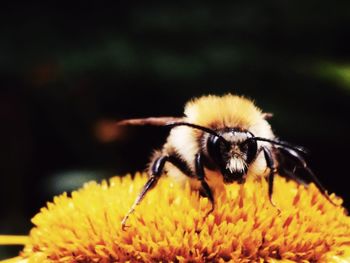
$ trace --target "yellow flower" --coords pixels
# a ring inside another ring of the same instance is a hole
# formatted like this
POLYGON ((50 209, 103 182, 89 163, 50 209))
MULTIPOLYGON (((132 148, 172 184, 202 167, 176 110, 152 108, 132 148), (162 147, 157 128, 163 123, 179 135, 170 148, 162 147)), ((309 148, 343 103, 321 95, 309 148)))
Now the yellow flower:
MULTIPOLYGON (((273 197, 280 212, 269 203, 266 182, 247 181, 244 185, 232 184, 226 185, 216 197, 216 209, 205 219, 205 215, 211 206, 207 198, 203 198, 195 191, 191 191, 189 186, 181 187, 168 178, 162 178, 156 188, 152 190, 129 218, 128 227, 124 232, 121 228, 121 221, 145 182, 146 177, 139 174, 133 179, 129 176, 122 178, 116 177, 100 184, 93 182, 88 183, 81 189, 70 194, 63 194, 57 197, 37 214, 32 220, 35 226, 30 232, 29 240, 19 257, 11 262, 196 262, 350 262, 350 218, 345 215, 345 209, 340 206, 336 207, 326 200, 313 184, 306 188, 290 181, 277 177, 273 197)), ((341 199, 331 196, 334 202, 340 203, 341 199)))

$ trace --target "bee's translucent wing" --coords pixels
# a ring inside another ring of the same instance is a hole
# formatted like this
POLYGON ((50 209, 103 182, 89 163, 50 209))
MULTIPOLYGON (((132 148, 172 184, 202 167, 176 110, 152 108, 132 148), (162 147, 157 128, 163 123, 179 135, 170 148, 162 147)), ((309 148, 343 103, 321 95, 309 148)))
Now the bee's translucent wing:
POLYGON ((267 112, 266 113, 262 113, 264 119, 267 120, 271 119, 273 117, 273 113, 267 112))
POLYGON ((183 121, 183 118, 181 117, 147 117, 149 118, 130 119, 122 120, 116 123, 116 125, 121 126, 134 126, 132 125, 139 126, 146 125, 159 126, 163 126, 183 121))

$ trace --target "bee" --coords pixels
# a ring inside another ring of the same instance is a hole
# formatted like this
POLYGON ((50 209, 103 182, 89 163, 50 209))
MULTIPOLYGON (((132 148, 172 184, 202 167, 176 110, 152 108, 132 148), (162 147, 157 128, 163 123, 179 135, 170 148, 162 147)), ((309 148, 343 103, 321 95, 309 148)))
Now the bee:
POLYGON ((325 189, 307 164, 302 155, 307 151, 302 147, 293 145, 287 142, 279 140, 274 134, 268 121, 272 114, 263 112, 250 100, 244 97, 229 94, 222 96, 209 95, 193 99, 186 104, 183 117, 156 117, 122 120, 116 124, 120 126, 129 125, 146 125, 165 126, 170 128, 170 133, 162 149, 153 154, 148 170, 149 178, 130 209, 121 222, 124 230, 128 218, 150 190, 156 186, 159 179, 165 172, 179 180, 185 180, 189 178, 209 200, 211 204, 211 208, 207 215, 215 209, 215 203, 213 191, 218 183, 228 184, 235 182, 243 184, 249 176, 262 177, 266 179, 268 186, 268 197, 271 204, 275 206, 272 198, 273 192, 274 176, 278 173, 284 173, 296 181, 301 182, 292 171, 286 171, 281 165, 281 156, 293 159, 304 169, 323 195, 333 204, 325 189))

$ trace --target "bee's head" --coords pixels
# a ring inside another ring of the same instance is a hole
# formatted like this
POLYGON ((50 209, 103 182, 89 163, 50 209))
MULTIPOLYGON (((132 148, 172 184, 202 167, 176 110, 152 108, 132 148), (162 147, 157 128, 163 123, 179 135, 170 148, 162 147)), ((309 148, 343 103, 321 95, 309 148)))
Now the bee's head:
POLYGON ((235 128, 226 128, 221 130, 217 131, 218 137, 212 134, 207 137, 206 146, 209 157, 221 171, 223 175, 224 182, 229 183, 236 181, 240 183, 244 183, 249 164, 253 161, 257 153, 257 141, 249 139, 255 137, 252 133, 235 128))
POLYGON ((258 150, 257 142, 261 141, 275 145, 283 149, 288 149, 298 153, 303 153, 308 152, 302 147, 298 146, 294 146, 288 143, 274 139, 259 137, 255 137, 251 132, 237 128, 229 128, 229 127, 217 130, 191 123, 179 121, 180 122, 170 122, 165 125, 170 127, 183 126, 187 126, 204 132, 204 134, 201 138, 201 147, 206 153, 208 158, 215 167, 220 169, 225 183, 236 181, 240 183, 244 183, 249 165, 256 157, 258 150))

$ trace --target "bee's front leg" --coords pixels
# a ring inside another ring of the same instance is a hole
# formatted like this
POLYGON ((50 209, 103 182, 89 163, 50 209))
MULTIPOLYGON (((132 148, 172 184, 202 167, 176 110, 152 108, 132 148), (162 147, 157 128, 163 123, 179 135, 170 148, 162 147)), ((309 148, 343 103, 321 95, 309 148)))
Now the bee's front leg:
POLYGON ((156 159, 152 164, 150 168, 150 176, 148 180, 144 186, 141 192, 138 196, 130 209, 123 219, 121 223, 123 231, 126 227, 126 223, 129 217, 134 211, 137 205, 139 205, 149 190, 150 190, 155 187, 157 183, 163 172, 165 163, 169 160, 169 156, 161 156, 156 159))
POLYGON ((275 208, 276 206, 272 198, 273 191, 274 177, 277 170, 271 151, 267 148, 268 147, 262 146, 262 148, 266 162, 267 166, 269 169, 270 170, 269 173, 267 180, 268 180, 268 194, 270 202, 275 208))
POLYGON ((199 153, 195 155, 195 171, 197 178, 201 183, 201 185, 202 189, 208 198, 211 203, 212 206, 210 210, 206 215, 206 217, 212 212, 214 211, 215 207, 214 197, 213 196, 212 191, 209 186, 207 182, 205 180, 205 176, 203 164, 202 157, 200 153, 199 153))

